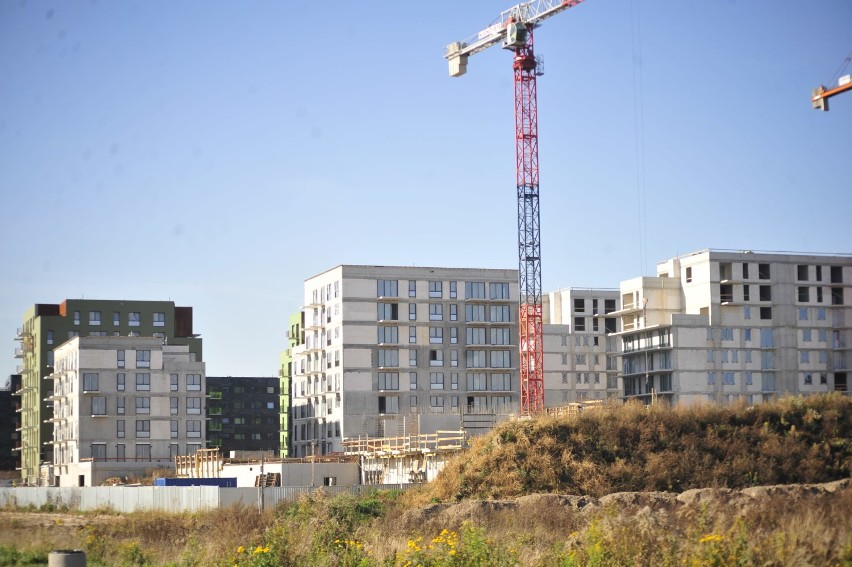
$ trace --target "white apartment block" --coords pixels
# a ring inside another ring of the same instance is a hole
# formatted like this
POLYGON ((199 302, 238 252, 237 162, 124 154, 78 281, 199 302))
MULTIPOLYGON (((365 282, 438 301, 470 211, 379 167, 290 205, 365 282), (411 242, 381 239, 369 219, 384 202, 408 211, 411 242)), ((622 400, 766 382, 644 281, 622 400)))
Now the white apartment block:
POLYGON ((682 404, 704 401, 757 403, 780 395, 838 391, 849 394, 848 373, 852 335, 852 256, 740 252, 705 250, 658 263, 656 277, 640 277, 620 283, 621 305, 616 315, 621 318, 622 379, 625 399, 636 398, 649 402, 656 397, 682 404))
POLYGON ((618 332, 619 318, 613 314, 617 311, 620 290, 612 289, 568 288, 546 294, 544 301, 544 407, 557 407, 568 403, 621 397, 621 391, 617 382, 618 368, 618 339, 606 335, 618 332))
POLYGON ((342 439, 362 436, 389 437, 464 428, 466 416, 490 415, 495 420, 518 411, 519 398, 518 345, 518 270, 470 269, 341 265, 306 280, 304 285, 303 344, 294 348, 291 405, 293 456, 300 457, 343 451, 342 439))
POLYGON ((185 346, 166 346, 160 338, 140 337, 74 337, 54 350, 55 369, 48 378, 54 382, 48 398, 54 405, 53 428, 53 483, 62 486, 97 486, 109 477, 143 475, 147 469, 174 466, 174 456, 192 453, 205 446, 205 365, 185 346))

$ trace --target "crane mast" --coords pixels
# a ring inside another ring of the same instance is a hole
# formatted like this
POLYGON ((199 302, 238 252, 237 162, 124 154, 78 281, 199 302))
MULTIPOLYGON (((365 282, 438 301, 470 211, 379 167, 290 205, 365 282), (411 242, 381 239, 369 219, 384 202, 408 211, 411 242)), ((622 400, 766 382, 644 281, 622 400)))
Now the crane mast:
POLYGON ((536 78, 541 74, 541 64, 534 54, 533 29, 546 19, 578 4, 584 0, 533 0, 513 7, 505 11, 490 25, 468 40, 449 44, 444 56, 449 62, 450 76, 460 76, 466 72, 468 57, 502 41, 502 47, 513 51, 517 210, 520 306, 518 320, 519 332, 521 415, 530 415, 544 411, 543 328, 540 221, 537 91, 536 78))

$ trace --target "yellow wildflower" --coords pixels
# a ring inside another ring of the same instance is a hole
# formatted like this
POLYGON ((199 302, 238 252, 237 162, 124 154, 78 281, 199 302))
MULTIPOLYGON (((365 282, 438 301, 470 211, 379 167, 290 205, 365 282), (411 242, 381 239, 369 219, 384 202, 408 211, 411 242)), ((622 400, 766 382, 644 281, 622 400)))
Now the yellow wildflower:
POLYGON ((700 539, 699 542, 702 543, 715 542, 719 542, 723 540, 723 536, 715 534, 708 534, 700 539))
POLYGON ((237 553, 243 553, 245 550, 243 546, 238 546, 237 549, 237 553))

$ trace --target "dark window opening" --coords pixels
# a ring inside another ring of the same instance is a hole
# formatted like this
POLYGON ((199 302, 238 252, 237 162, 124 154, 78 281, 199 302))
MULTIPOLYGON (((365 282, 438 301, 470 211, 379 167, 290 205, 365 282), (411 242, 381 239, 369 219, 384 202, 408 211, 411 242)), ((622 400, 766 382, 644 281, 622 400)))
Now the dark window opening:
POLYGON ((770 279, 770 264, 758 264, 758 279, 770 279))
POLYGON ((760 301, 771 301, 771 286, 767 285, 760 285, 759 288, 759 297, 760 301))

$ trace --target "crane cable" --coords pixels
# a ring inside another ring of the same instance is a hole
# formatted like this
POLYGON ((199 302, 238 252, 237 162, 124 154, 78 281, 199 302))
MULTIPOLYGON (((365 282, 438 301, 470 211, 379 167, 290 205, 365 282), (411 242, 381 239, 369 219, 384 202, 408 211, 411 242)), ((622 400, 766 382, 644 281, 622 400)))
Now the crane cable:
POLYGON ((844 72, 846 68, 852 61, 852 51, 846 57, 843 62, 829 82, 825 85, 835 85, 843 72, 844 72))
POLYGON ((634 113, 636 156, 637 199, 639 230, 639 247, 640 273, 644 274, 647 266, 647 227, 645 173, 644 128, 644 114, 642 64, 641 33, 641 22, 639 6, 639 0, 633 0, 631 7, 631 32, 634 62, 633 69, 634 113))

